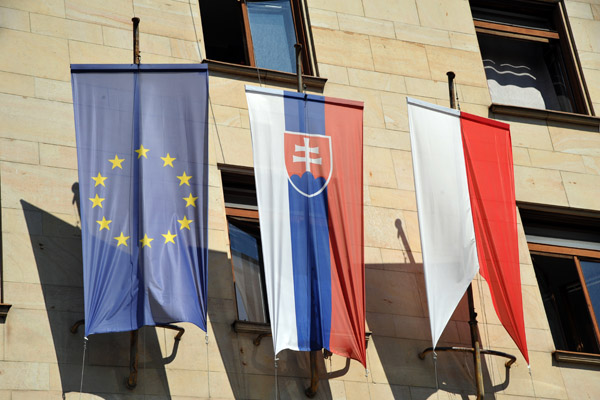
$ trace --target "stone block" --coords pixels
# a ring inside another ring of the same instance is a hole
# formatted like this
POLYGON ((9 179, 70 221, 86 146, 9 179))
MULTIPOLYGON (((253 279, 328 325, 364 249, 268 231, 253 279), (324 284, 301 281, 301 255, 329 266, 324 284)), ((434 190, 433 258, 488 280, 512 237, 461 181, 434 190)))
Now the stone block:
POLYGON ((584 164, 586 167, 586 172, 589 174, 593 174, 600 175, 600 157, 582 156, 584 164))
POLYGON ((213 105, 210 115, 211 119, 214 114, 214 122, 218 125, 228 126, 242 128, 242 124, 240 112, 240 109, 234 107, 217 105, 213 105))
POLYGON ((353 86, 362 87, 386 91, 401 93, 406 93, 406 89, 405 78, 401 76, 364 70, 352 69, 348 69, 349 84, 353 86))
POLYGON ((446 47, 451 47, 451 43, 448 31, 411 24, 397 22, 394 24, 395 28, 396 38, 402 41, 446 47))
POLYGON ((592 12, 591 5, 586 3, 573 1, 569 1, 565 3, 569 20, 576 18, 587 19, 594 19, 592 12))
POLYGON ((92 64, 96 63, 101 64, 126 64, 131 63, 132 56, 132 52, 128 50, 82 42, 74 41, 70 41, 69 44, 70 59, 72 64, 92 64))
POLYGON ((26 11, 39 14, 51 15, 59 17, 64 17, 65 13, 64 0, 50 0, 46 1, 30 0, 2 0, 2 6, 5 7, 26 11))
POLYGON ((351 0, 347 1, 341 0, 311 0, 309 5, 311 18, 312 20, 313 9, 330 10, 328 11, 340 12, 357 15, 364 15, 363 10, 363 4, 361 0, 351 0))
POLYGON ((18 362, 4 361, 0 361, 0 370, 3 374, 0 374, 0 387, 6 390, 48 390, 49 386, 49 364, 43 363, 18 362))
POLYGON ((66 81, 70 80, 69 61, 67 41, 62 39, 39 35, 27 32, 5 29, 0 29, 0 34, 3 38, 0 42, 0 53, 5 54, 10 54, 10 57, 2 57, 0 60, 0 69, 3 71, 66 81))
POLYGON ((562 399, 568 399, 564 379, 561 373, 561 369, 557 366, 553 365, 552 356, 551 352, 534 352, 530 352, 531 372, 533 379, 533 383, 535 390, 535 394, 541 398, 562 399))
POLYGON ((363 2, 364 11, 366 17, 374 18, 415 25, 419 25, 419 20, 416 3, 414 0, 402 0, 391 2, 384 0, 375 0, 373 1, 363 2))
POLYGON ((232 262, 226 253, 221 252, 209 251, 209 267, 208 271, 210 284, 208 290, 208 295, 212 298, 220 298, 233 300, 234 294, 234 283, 232 269, 232 262))
POLYGON ((365 246, 396 249, 403 249, 402 241, 398 238, 398 233, 396 227, 396 220, 400 220, 403 216, 403 211, 370 206, 364 206, 364 220, 370 222, 365 225, 365 246))
MULTIPOLYGON (((480 53, 455 49, 426 45, 427 57, 432 79, 441 82, 447 81, 447 71, 454 71, 456 75, 456 83, 459 85, 467 85, 487 88, 487 82, 480 53)), ((468 3, 460 2, 465 4, 468 8, 468 3)))
POLYGON ((330 11, 315 8, 310 10, 311 27, 318 27, 330 29, 335 30, 339 30, 340 28, 338 20, 338 16, 336 12, 330 11))
MULTIPOLYGON (((171 53, 173 57, 198 61, 200 61, 199 48, 199 44, 195 41, 190 41, 170 38, 171 53)), ((202 49, 202 54, 206 54, 205 53, 202 49)))
POLYGON ((458 85, 457 90, 459 99, 458 100, 462 107, 462 103, 472 103, 484 106, 478 114, 481 116, 488 117, 489 114, 488 109, 491 102, 489 91, 487 87, 472 86, 466 85, 458 85))
POLYGON ((593 4, 591 5, 592 9, 592 13, 595 20, 600 20, 600 5, 593 4))
POLYGON ((365 289, 367 301, 367 312, 373 312, 416 317, 420 317, 424 316, 424 310, 420 300, 420 296, 419 292, 423 287, 419 288, 415 274, 395 271, 372 269, 368 269, 365 273, 365 289))
MULTIPOLYGON (((422 256, 420 252, 413 251, 412 249, 407 250, 385 249, 381 248, 381 252, 384 269, 422 274, 423 272, 422 256)), ((405 223, 404 225, 401 220, 396 229, 402 229, 400 236, 407 235, 405 223)), ((410 246, 405 244, 405 248, 410 246)))
POLYGON ((72 103, 72 92, 71 83, 69 82, 39 78, 35 78, 35 97, 42 99, 59 101, 61 102, 72 103))
POLYGON ((323 28, 313 27, 312 30, 314 38, 315 47, 319 62, 341 66, 369 70, 373 70, 373 58, 371 54, 371 48, 368 36, 356 33, 346 32, 327 29, 323 28))
POLYGON ((461 0, 447 0, 443 1, 437 0, 419 0, 418 7, 418 11, 419 21, 422 26, 470 34, 474 34, 474 27, 469 3, 461 0))
POLYGON ((584 127, 555 122, 548 123, 553 147, 555 151, 592 156, 596 157, 600 156, 600 134, 597 129, 590 127, 584 127))
POLYGON ((370 193, 371 205, 379 207, 416 211, 416 199, 414 191, 392 189, 380 187, 370 187, 370 193))
POLYGON ((389 21, 346 14, 338 13, 339 29, 345 31, 359 33, 371 36, 378 36, 391 38, 395 38, 394 24, 390 21, 389 21))
POLYGON ((567 394, 568 399, 592 399, 600 396, 600 380, 597 379, 598 370, 594 368, 574 368, 571 364, 559 364, 560 370, 567 394))
MULTIPOLYGON (((585 51, 579 51, 578 53, 581 64, 584 69, 591 69, 600 70, 600 53, 591 52, 585 51)), ((598 7, 600 11, 600 5, 596 6, 598 7)))
POLYGON ((319 63, 319 70, 320 76, 328 79, 328 84, 333 83, 345 85, 349 85, 349 78, 347 68, 329 64, 319 63))
POLYGON ((414 192, 414 180, 412 166, 412 154, 408 151, 392 150, 392 156, 394 163, 394 169, 396 177, 397 187, 399 189, 406 190, 414 192))
POLYGON ((20 95, 21 96, 34 96, 35 92, 34 78, 30 76, 23 75, 4 72, 0 72, 0 93, 20 95))
POLYGON ((57 212, 67 214, 73 211, 73 193, 71 189, 73 184, 77 179, 77 170, 58 170, 54 168, 21 164, 13 164, 1 161, 0 166, 2 174, 2 198, 4 207, 22 209, 21 200, 43 208, 48 212, 57 212), (37 188, 33 192, 31 188, 37 188))
POLYGON ((227 75, 221 75, 217 73, 209 75, 209 82, 211 101, 214 108, 217 105, 234 107, 240 109, 247 109, 247 106, 245 94, 245 84, 248 84, 244 80, 232 79, 227 75))
POLYGON ((572 29, 575 42, 579 51, 592 51, 590 52, 600 53, 600 21, 575 18, 570 18, 570 24, 572 29))
POLYGON ((407 96, 403 94, 399 94, 388 92, 381 92, 381 101, 383 110, 386 129, 404 131, 408 131, 408 119, 406 98, 407 96))
MULTIPOLYGON (((131 30, 123 29, 116 28, 108 26, 102 26, 103 43, 105 46, 116 47, 131 50, 133 49, 133 45, 132 36, 131 30)), ((145 53, 146 49, 141 47, 140 52, 143 48, 145 53)))
POLYGON ((381 264, 382 260, 380 250, 379 248, 371 247, 365 247, 364 250, 364 260, 365 264, 375 265, 376 264, 381 264))
POLYGON ((0 7, 0 27, 10 29, 26 31, 30 31, 30 22, 29 13, 24 11, 11 8, 0 7))
POLYGON ((366 145, 376 147, 383 147, 391 149, 404 150, 410 150, 410 137, 408 132, 404 132, 370 127, 365 127, 363 133, 363 144, 366 145))
POLYGON ((100 26, 96 24, 49 16, 37 14, 31 14, 31 31, 42 35, 68 39, 99 44, 102 44, 102 30, 100 26))
POLYGON ((512 150, 513 154, 513 165, 532 166, 531 161, 529 156, 529 152, 527 148, 515 147, 514 146, 512 150))
POLYGON ((569 206, 577 208, 596 210, 600 210, 600 176, 574 173, 568 172, 562 172, 563 183, 567 196, 569 202, 569 206))
MULTIPOLYGON (((554 150, 548 127, 545 121, 542 121, 518 117, 499 115, 491 116, 510 125, 512 145, 515 146, 545 150, 554 150)), ((560 149, 555 150, 560 151, 560 149)))
POLYGON ((199 7, 191 7, 192 13, 190 16, 190 8, 189 4, 184 3, 171 0, 166 0, 161 2, 157 2, 150 0, 140 0, 135 2, 135 14, 143 21, 140 25, 140 33, 148 33, 160 36, 191 41, 197 40, 192 22, 192 15, 194 16, 197 27, 199 24, 199 18, 200 12, 199 7))
POLYGON ((477 36, 473 34, 468 34, 456 32, 449 32, 449 35, 452 49, 453 48, 473 52, 479 52, 480 50, 477 38, 477 36))
POLYGON ((392 188, 396 188, 396 179, 393 173, 393 163, 390 150, 380 147, 374 147, 366 146, 363 148, 364 166, 364 181, 370 186, 375 186, 392 188))
POLYGON ((42 289, 42 285, 30 283, 12 282, 4 282, 4 295, 5 299, 10 300, 10 304, 12 304, 15 309, 40 310, 46 311, 46 306, 42 289))
MULTIPOLYGON (((586 81, 587 87, 589 91, 592 102, 596 102, 596 103, 600 102, 600 70, 592 69, 584 69, 584 74, 586 81)), ((598 52, 600 53, 600 49, 598 52)))
MULTIPOLYGON (((53 333, 50 327, 47 311, 45 309, 41 310, 22 309, 14 307, 10 313, 10 323, 7 327, 6 334, 6 345, 5 360, 10 361, 23 361, 38 362, 57 363, 57 358, 53 338, 53 333)), ((65 332, 68 333, 68 327, 65 332)))
POLYGON ((126 29, 131 29, 132 25, 131 19, 133 10, 132 2, 128 1, 114 0, 108 0, 95 2, 91 3, 86 0, 61 0, 61 7, 66 14, 67 18, 82 21, 88 22, 104 26, 108 26, 126 29))
POLYGON ((568 206, 567 197, 560 172, 551 170, 529 167, 519 166, 515 166, 515 175, 516 197, 517 201, 531 202, 536 203, 543 199, 545 204, 568 206))
POLYGON ((348 381, 344 382, 346 397, 347 400, 360 400, 370 398, 369 385, 365 382, 355 382, 348 381))
POLYGON ((572 154, 533 149, 529 149, 529 153, 531 166, 535 167, 565 171, 585 173, 585 167, 583 161, 582 156, 576 154, 572 154))
POLYGON ((407 94, 413 96, 419 96, 444 100, 448 99, 448 84, 444 81, 434 81, 427 79, 422 79, 410 77, 406 77, 406 82, 407 94))
POLYGON ((210 398, 229 399, 233 399, 237 398, 231 386, 229 377, 227 373, 223 372, 211 372, 210 375, 209 384, 210 398))
POLYGON ((238 165, 252 167, 253 165, 252 144, 250 130, 246 129, 224 126, 219 126, 218 131, 221 145, 224 153, 225 163, 234 165, 238 165))
POLYGON ((170 38, 151 34, 142 33, 140 35, 140 49, 143 49, 144 53, 149 53, 168 56, 171 56, 170 38))
MULTIPOLYGON (((160 328, 156 328, 158 339, 158 344, 160 345, 162 360, 170 360, 165 366, 166 369, 195 370, 208 371, 207 356, 207 352, 209 348, 205 341, 205 334, 201 329, 190 323, 179 323, 175 325, 185 328, 185 333, 181 340, 177 342, 174 338, 179 333, 175 330, 160 328)), ((213 336, 212 340, 216 340, 213 336)))
POLYGON ((77 169, 77 153, 75 147, 62 146, 40 143, 39 148, 40 160, 40 164, 51 167, 65 168, 75 170, 77 169))
MULTIPOLYGON (((391 39, 376 37, 371 37, 371 47, 373 64, 376 71, 428 79, 431 77, 427 58, 427 54, 423 45, 417 44, 391 39)), ((372 68, 363 68, 367 70, 372 68)))
POLYGON ((39 164, 39 157, 38 144, 33 142, 29 142, 18 140, 0 138, 0 161, 4 161, 31 164, 39 164))
POLYGON ((7 208, 2 208, 2 232, 29 234, 38 235, 42 234, 42 218, 41 213, 37 211, 17 209, 7 208))

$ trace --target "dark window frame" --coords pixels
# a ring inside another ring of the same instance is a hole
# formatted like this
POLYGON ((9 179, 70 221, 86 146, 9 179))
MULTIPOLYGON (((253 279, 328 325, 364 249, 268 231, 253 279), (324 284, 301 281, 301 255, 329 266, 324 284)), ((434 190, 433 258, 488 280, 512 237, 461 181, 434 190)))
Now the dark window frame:
MULTIPOLYGON (((284 71, 279 71, 257 67, 254 55, 254 48, 248 13, 247 4, 256 1, 270 1, 268 0, 238 0, 240 17, 241 28, 243 35, 242 39, 245 53, 245 61, 242 63, 238 63, 211 58, 211 54, 207 54, 205 62, 209 64, 209 68, 222 72, 236 73, 241 75, 248 76, 249 71, 243 71, 249 69, 254 71, 252 75, 257 76, 257 74, 263 78, 269 77, 274 80, 287 82, 289 80, 281 74, 295 76, 295 73, 284 71)), ((308 82, 306 86, 312 86, 322 88, 325 82, 318 79, 319 74, 312 34, 310 27, 310 19, 306 5, 304 0, 289 0, 290 2, 294 27, 296 42, 302 45, 302 74, 314 78, 308 82)), ((203 31, 207 29, 203 20, 203 31)), ((199 3, 200 8, 203 6, 199 3)), ((205 39, 207 35, 205 31, 205 39)))
MULTIPOLYGON (((220 171, 223 184, 224 197, 235 200, 229 203, 225 198, 225 214, 227 222, 226 230, 229 239, 229 222, 241 222, 255 225, 256 230, 260 231, 260 226, 258 209, 256 203, 256 192, 254 184, 254 168, 228 165, 219 163, 217 166, 220 171)), ((236 319, 233 324, 234 330, 239 333, 248 333, 262 335, 268 335, 270 332, 270 317, 266 289, 266 285, 264 271, 264 266, 260 259, 261 277, 263 285, 262 299, 266 309, 266 323, 254 321, 240 320, 239 308, 236 295, 234 300, 236 309, 236 319)), ((235 269, 233 257, 232 256, 231 261, 232 282, 235 286, 235 269)), ((256 342, 260 343, 259 337, 256 342)))
MULTIPOLYGON (((570 112, 546 109, 538 109, 507 104, 493 104, 490 108, 492 112, 517 115, 552 120, 552 116, 548 117, 548 114, 557 114, 557 118, 565 117, 560 114, 571 114, 585 116, 595 116, 592 101, 586 86, 582 68, 577 53, 563 1, 554 0, 546 1, 537 1, 521 0, 508 2, 493 0, 470 0, 471 9, 485 9, 494 12, 504 12, 519 13, 526 16, 544 15, 551 24, 553 28, 546 29, 521 26, 514 24, 486 21, 481 18, 473 17, 476 35, 489 35, 532 42, 539 42, 556 44, 565 70, 565 85, 571 93, 574 111, 570 112)), ((599 121, 587 121, 591 124, 597 125, 599 121)))

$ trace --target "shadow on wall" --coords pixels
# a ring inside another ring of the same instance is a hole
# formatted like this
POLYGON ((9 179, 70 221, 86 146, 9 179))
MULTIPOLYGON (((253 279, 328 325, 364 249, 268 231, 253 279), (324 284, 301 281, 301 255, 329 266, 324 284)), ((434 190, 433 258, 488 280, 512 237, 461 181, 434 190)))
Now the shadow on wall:
MULTIPOLYGON (((64 397, 70 392, 79 392, 81 375, 84 342, 83 337, 83 325, 74 335, 70 330, 75 322, 84 318, 82 259, 81 250, 81 228, 69 224, 28 202, 21 200, 41 285, 46 312, 50 327, 51 339, 46 337, 40 338, 42 342, 49 341, 48 345, 53 345, 58 366, 58 378, 51 369, 50 376, 50 391, 62 391, 64 397)), ((115 394, 144 394, 171 397, 164 365, 170 358, 163 359, 157 333, 163 329, 142 328, 139 335, 139 364, 138 387, 131 391, 125 387, 125 381, 129 374, 130 336, 129 332, 91 335, 88 340, 83 385, 83 392, 106 398, 113 398, 115 394)), ((78 184, 73 184, 74 202, 78 199, 78 184)), ((43 322, 31 320, 34 325, 43 322)), ((24 318, 35 319, 34 315, 24 318)))
MULTIPOLYGON (((437 352, 437 375, 438 381, 436 386, 436 371, 432 353, 428 353, 422 361, 417 355, 425 349, 432 346, 423 267, 420 255, 412 252, 401 220, 397 219, 395 225, 404 250, 404 262, 366 265, 366 283, 367 321, 369 329, 373 332, 370 365, 373 383, 390 383, 393 399, 429 399, 438 390, 454 394, 465 400, 476 395, 473 358, 471 353, 451 352, 437 352)), ((468 304, 466 294, 456 309, 438 343, 438 347, 447 346, 471 347, 468 304)), ((493 387, 486 359, 482 358, 482 365, 486 397, 493 398, 494 393, 505 389, 509 382, 509 374, 507 369, 503 384, 493 387)), ((503 371, 494 371, 502 377, 503 371)))

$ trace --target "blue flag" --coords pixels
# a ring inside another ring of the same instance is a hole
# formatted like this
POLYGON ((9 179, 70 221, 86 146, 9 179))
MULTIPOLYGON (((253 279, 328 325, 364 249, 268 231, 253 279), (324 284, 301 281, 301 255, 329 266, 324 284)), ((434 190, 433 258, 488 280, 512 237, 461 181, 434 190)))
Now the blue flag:
POLYGON ((191 322, 206 331, 207 275, 207 251, 208 127, 207 122, 208 72, 204 65, 71 65, 77 144, 84 276, 85 334, 136 330, 145 325, 160 325, 175 322, 191 322))

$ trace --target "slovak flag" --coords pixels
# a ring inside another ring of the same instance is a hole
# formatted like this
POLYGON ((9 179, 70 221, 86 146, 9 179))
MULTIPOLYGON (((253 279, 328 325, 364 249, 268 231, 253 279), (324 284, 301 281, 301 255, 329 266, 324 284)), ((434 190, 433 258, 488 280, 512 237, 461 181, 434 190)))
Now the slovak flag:
POLYGON ((435 347, 447 323, 478 270, 489 285, 493 304, 499 319, 529 364, 524 324, 519 262, 516 209, 511 140, 509 128, 507 124, 417 100, 408 98, 408 112, 415 184, 422 251, 433 346, 435 347))
POLYGON ((246 86, 252 138, 255 176, 268 302, 275 354, 285 349, 304 351, 327 349, 333 353, 358 360, 366 366, 363 225, 362 118, 363 103, 320 96, 246 86))

